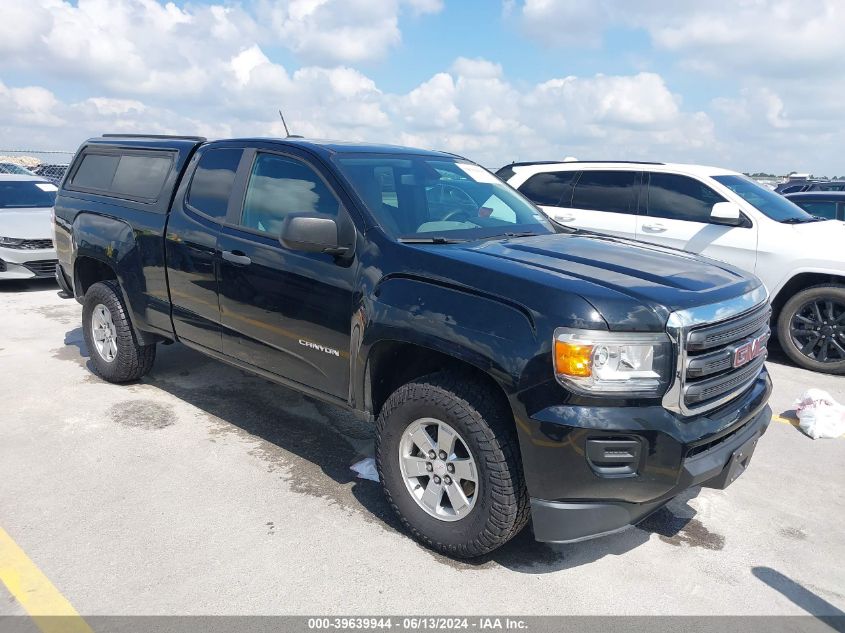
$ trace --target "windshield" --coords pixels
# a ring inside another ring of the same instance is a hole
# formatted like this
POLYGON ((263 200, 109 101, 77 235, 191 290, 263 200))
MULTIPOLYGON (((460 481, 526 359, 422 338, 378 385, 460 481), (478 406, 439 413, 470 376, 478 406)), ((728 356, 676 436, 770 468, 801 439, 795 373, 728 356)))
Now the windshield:
POLYGON ((747 177, 736 175, 719 175, 712 178, 730 189, 770 218, 776 221, 784 223, 800 223, 818 220, 784 197, 763 187, 747 177))
POLYGON ((0 163, 0 173, 8 174, 23 175, 35 175, 33 172, 19 165, 12 163, 0 163))
POLYGON ((22 181, 10 180, 0 180, 0 209, 19 208, 53 207, 55 201, 57 188, 54 184, 47 182, 26 180, 22 181))
POLYGON ((407 239, 476 239, 511 234, 546 234, 555 232, 547 218, 528 201, 481 167, 464 161, 429 157, 385 154, 381 155, 342 155, 335 158, 342 172, 383 228, 395 237, 407 239))

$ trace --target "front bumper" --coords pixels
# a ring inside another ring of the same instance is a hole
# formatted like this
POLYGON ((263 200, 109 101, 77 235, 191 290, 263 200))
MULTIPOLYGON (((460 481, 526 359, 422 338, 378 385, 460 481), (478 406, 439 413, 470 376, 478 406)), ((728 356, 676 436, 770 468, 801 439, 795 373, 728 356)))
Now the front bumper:
POLYGON ((16 249, 0 247, 0 280, 13 279, 23 279, 46 278, 54 277, 57 257, 55 248, 43 249, 16 249))
POLYGON ((772 414, 767 404, 771 389, 771 382, 765 369, 753 386, 736 400, 704 415, 685 419, 660 407, 594 407, 572 406, 553 407, 539 412, 520 428, 521 446, 531 500, 535 539, 547 542, 574 542, 618 531, 638 522, 688 488, 696 486, 724 488, 740 475, 747 465, 757 441, 767 430, 772 414))

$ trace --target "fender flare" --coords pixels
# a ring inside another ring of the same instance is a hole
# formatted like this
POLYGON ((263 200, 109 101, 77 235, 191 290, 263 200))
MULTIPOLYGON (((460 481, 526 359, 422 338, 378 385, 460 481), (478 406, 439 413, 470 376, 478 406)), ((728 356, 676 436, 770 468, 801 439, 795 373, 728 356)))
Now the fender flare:
POLYGON ((146 313, 145 281, 143 273, 143 265, 133 229, 126 221, 108 216, 92 213, 81 212, 74 219, 72 227, 72 243, 73 283, 75 291, 79 288, 77 261, 86 258, 98 261, 112 270, 118 282, 124 303, 127 307, 131 323, 140 344, 149 344, 162 339, 156 335, 145 331, 146 313))

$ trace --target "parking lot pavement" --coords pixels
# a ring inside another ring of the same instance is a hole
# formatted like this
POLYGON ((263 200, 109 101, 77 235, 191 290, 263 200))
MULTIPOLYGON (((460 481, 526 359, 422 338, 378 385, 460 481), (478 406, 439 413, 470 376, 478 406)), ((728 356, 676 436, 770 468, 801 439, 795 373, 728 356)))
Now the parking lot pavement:
MULTIPOLYGON (((841 614, 845 609, 845 509, 845 439, 812 441, 786 421, 773 421, 746 473, 726 491, 701 490, 677 499, 637 528, 582 544, 552 546, 534 543, 529 530, 489 558, 474 562, 453 562, 419 546, 399 530, 375 482, 355 479, 348 466, 371 449, 371 431, 346 414, 176 345, 160 347, 155 369, 141 382, 124 386, 108 385, 90 372, 77 302, 61 298, 52 283, 0 286, 0 526, 80 614, 763 614, 841 614)), ((845 403, 845 379, 800 371, 776 355, 770 367, 776 386, 772 404, 776 414, 788 412, 795 397, 808 386, 824 388, 845 403)), ((0 615, 21 612, 17 599, 0 584, 0 615)))

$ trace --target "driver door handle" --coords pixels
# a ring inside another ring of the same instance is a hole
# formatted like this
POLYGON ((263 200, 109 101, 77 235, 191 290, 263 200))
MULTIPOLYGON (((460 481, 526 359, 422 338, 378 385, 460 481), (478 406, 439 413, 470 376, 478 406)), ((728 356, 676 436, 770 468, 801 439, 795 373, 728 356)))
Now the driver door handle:
POLYGON ((644 230, 657 233, 665 232, 668 228, 661 224, 656 223, 654 224, 643 224, 642 227, 644 230))
POLYGON ((575 216, 571 215, 558 215, 554 217, 556 218, 555 219, 561 222, 571 222, 576 220, 575 216))
POLYGON ((222 258, 227 261, 237 265, 245 266, 251 264, 251 258, 240 251, 222 251, 222 258))

